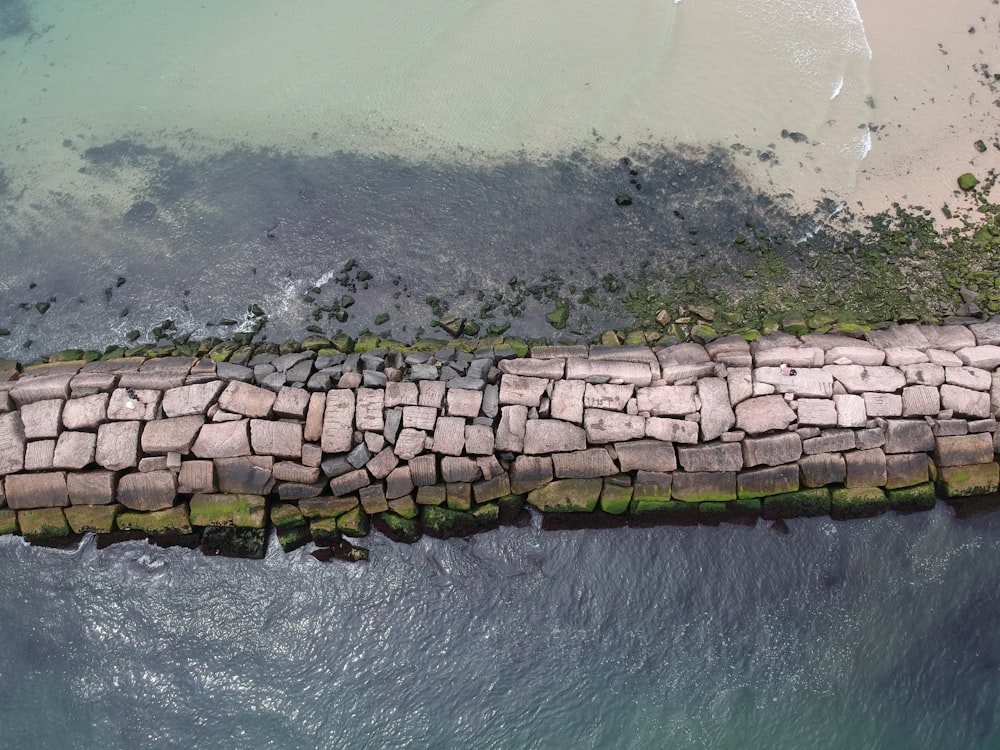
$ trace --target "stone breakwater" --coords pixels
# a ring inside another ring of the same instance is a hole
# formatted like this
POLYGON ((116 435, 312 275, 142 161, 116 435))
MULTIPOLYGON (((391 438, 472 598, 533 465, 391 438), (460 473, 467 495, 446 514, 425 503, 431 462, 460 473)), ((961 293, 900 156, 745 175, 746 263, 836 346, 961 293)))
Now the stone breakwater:
POLYGON ((351 542, 374 528, 398 541, 411 542, 425 534, 446 539, 525 520, 525 502, 542 513, 545 527, 737 522, 826 514, 843 519, 933 507, 937 497, 954 498, 998 492, 996 416, 1000 406, 1000 321, 938 327, 905 325, 870 331, 859 337, 775 333, 749 342, 738 336, 664 346, 536 346, 524 357, 508 349, 338 352, 331 349, 245 356, 242 363, 194 357, 129 358, 16 366, 0 376, 0 531, 43 544, 61 544, 94 532, 100 544, 141 537, 163 544, 199 545, 208 553, 262 557, 272 525, 285 551, 313 541, 328 555, 361 560, 367 551, 351 542))

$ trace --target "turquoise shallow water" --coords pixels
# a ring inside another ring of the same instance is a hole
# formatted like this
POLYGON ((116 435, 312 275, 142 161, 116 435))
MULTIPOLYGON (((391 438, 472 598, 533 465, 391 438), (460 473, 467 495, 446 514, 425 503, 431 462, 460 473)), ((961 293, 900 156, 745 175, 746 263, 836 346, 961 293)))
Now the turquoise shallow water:
POLYGON ((941 504, 931 513, 840 523, 820 519, 790 522, 791 534, 741 527, 544 532, 534 526, 444 542, 425 539, 409 548, 372 537, 370 564, 319 564, 303 551, 286 557, 274 544, 265 562, 206 559, 195 553, 131 543, 98 552, 88 543, 74 553, 38 550, 9 539, 1 544, 0 703, 6 743, 13 747, 129 747, 312 748, 336 743, 360 747, 605 748, 995 748, 1000 740, 1000 643, 996 638, 1000 518, 995 513, 958 520, 941 504))

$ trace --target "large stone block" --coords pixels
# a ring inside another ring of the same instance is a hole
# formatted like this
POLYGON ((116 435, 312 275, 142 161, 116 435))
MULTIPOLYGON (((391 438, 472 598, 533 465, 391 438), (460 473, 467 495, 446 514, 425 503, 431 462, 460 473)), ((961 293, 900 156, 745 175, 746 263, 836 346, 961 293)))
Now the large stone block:
POLYGON ((115 528, 115 520, 122 507, 118 504, 113 505, 78 505, 65 508, 64 512, 66 519, 74 533, 81 534, 87 533, 104 534, 112 532, 115 528))
POLYGON ((528 493, 527 502, 542 512, 592 512, 597 505, 603 485, 601 478, 593 479, 567 479, 554 481, 528 493))
POLYGON ((672 443, 693 444, 698 444, 699 426, 697 422, 670 418, 648 417, 646 421, 646 428, 645 437, 653 439, 672 443))
POLYGON ((987 391, 991 388, 991 372, 982 369, 962 366, 964 367, 945 367, 945 381, 949 384, 974 390, 987 391))
POLYGON ((522 405, 528 407, 539 407, 541 397, 551 381, 544 378, 529 377, 509 374, 505 374, 501 376, 500 391, 500 403, 504 405, 522 405))
POLYGON ((0 414, 0 475, 11 474, 22 470, 24 466, 24 459, 26 440, 19 414, 15 412, 0 414))
MULTIPOLYGON (((603 444, 641 438, 645 436, 646 426, 644 417, 599 409, 588 409, 584 413, 584 426, 587 441, 591 444, 603 444)), ((571 448, 567 450, 576 450, 571 448)))
POLYGON ((754 381, 772 386, 777 393, 789 393, 800 397, 815 398, 829 398, 833 392, 833 378, 831 374, 821 369, 813 368, 783 369, 779 367, 759 367, 753 371, 754 381))
POLYGON ((504 406, 500 408, 501 416, 495 434, 495 450, 505 452, 519 453, 523 451, 528 411, 526 406, 521 405, 504 406))
POLYGON ((1000 490, 1000 466, 993 462, 964 466, 946 466, 938 468, 937 490, 945 498, 965 497, 995 494, 1000 490))
POLYGON ((417 384, 412 382, 391 382, 386 383, 384 407, 389 408, 401 405, 417 405, 419 396, 417 384))
POLYGON ((929 452, 933 450, 935 445, 934 436, 930 426, 925 421, 905 420, 888 420, 885 424, 885 445, 884 449, 887 454, 901 454, 906 453, 929 452))
POLYGON ((53 458, 53 467, 59 469, 83 469, 94 461, 97 437, 94 432, 86 432, 68 431, 61 434, 56 443, 53 458))
POLYGON ((511 494, 509 478, 507 474, 503 473, 495 477, 475 483, 472 488, 473 492, 473 496, 477 504, 481 504, 502 498, 511 494))
POLYGON ((799 466, 794 464, 756 469, 740 472, 737 476, 737 494, 740 499, 753 498, 760 498, 799 490, 799 466))
POLYGON ((321 441, 322 450, 326 453, 343 453, 349 451, 352 445, 354 426, 355 398, 353 392, 349 390, 339 389, 330 391, 326 395, 326 400, 321 441))
POLYGON ((729 391, 729 396, 731 405, 735 405, 749 398, 753 395, 753 387, 752 370, 748 367, 733 367, 728 369, 727 378, 727 383, 729 391))
POLYGON ((98 426, 107 419, 107 407, 110 396, 105 392, 68 400, 64 404, 62 412, 62 423, 68 430, 96 430, 98 426))
POLYGON ((469 483, 480 480, 482 476, 480 467, 474 460, 466 457, 460 457, 446 456, 441 459, 441 476, 446 483, 469 483))
POLYGON ((784 433, 756 438, 746 438, 743 442, 743 466, 748 467, 763 465, 774 466, 797 461, 802 454, 802 441, 796 433, 784 433))
POLYGON ((321 440, 323 432, 326 401, 326 393, 319 392, 310 394, 309 403, 306 411, 305 424, 303 434, 304 440, 310 442, 317 442, 321 440))
POLYGON ((479 415, 482 405, 484 395, 483 391, 467 389, 452 388, 447 391, 447 413, 451 416, 474 418, 479 415))
POLYGON ((157 419, 162 395, 160 390, 141 388, 134 389, 121 387, 114 390, 109 399, 107 410, 107 419, 115 421, 149 421, 157 419))
POLYGON ((32 402, 21 407, 20 412, 21 421, 23 425, 24 436, 29 440, 49 438, 54 438, 58 436, 60 429, 63 401, 55 399, 32 402))
MULTIPOLYGON (((191 450, 197 458, 227 458, 251 455, 248 427, 250 421, 244 418, 236 421, 204 424, 200 429, 191 450)), ((99 434, 99 448, 100 446, 100 434, 109 425, 103 425, 99 434)))
POLYGON ((563 377, 565 360, 561 358, 544 359, 526 358, 513 358, 503 360, 498 364, 498 368, 502 373, 523 376, 556 380, 563 377))
POLYGON ((684 470, 690 472, 731 472, 738 471, 743 468, 743 456, 740 444, 736 443, 716 443, 691 446, 677 446, 678 462, 684 470))
POLYGON ((771 395, 752 398, 738 404, 735 408, 737 429, 742 430, 751 435, 763 433, 772 430, 782 430, 787 428, 796 418, 795 412, 791 410, 783 397, 778 395, 771 395))
POLYGON ((869 366, 882 366, 885 361, 885 352, 865 343, 864 346, 856 345, 836 346, 825 350, 824 364, 853 364, 869 366))
POLYGON ((216 491, 215 471, 213 460, 184 460, 181 465, 178 475, 178 490, 179 494, 211 493, 216 491))
POLYGON ((45 542, 62 539, 70 534, 70 528, 66 520, 63 509, 58 507, 49 507, 17 511, 17 524, 23 537, 26 541, 34 543, 45 542))
POLYGON ((630 472, 636 470, 667 472, 676 470, 677 464, 675 451, 672 443, 655 440, 639 440, 627 442, 621 442, 614 444, 621 472, 630 472))
POLYGON ((417 457, 409 461, 411 476, 414 485, 418 487, 433 485, 437 483, 437 462, 435 456, 427 454, 417 457))
POLYGON ((830 373, 844 388, 849 394, 861 394, 867 392, 894 392, 901 389, 906 383, 904 375, 897 368, 886 366, 836 365, 825 365, 823 369, 830 373))
POLYGON ((158 420, 147 423, 142 431, 141 446, 145 453, 162 453, 175 452, 184 455, 189 453, 200 430, 205 423, 205 418, 200 415, 190 415, 158 420))
POLYGON ((935 437, 934 460, 938 467, 959 466, 966 466, 990 462, 994 460, 993 440, 989 433, 979 433, 975 434, 935 437))
POLYGON ((404 428, 399 432, 393 449, 396 455, 400 460, 409 461, 424 452, 426 447, 427 435, 426 431, 410 428, 404 428))
POLYGON ((837 426, 846 428, 863 427, 867 424, 867 413, 864 400, 862 396, 851 394, 835 394, 833 398, 837 409, 838 417, 837 426))
POLYGON ((139 442, 141 426, 138 422, 114 422, 102 424, 98 430, 95 457, 96 463, 109 470, 116 471, 137 466, 138 462, 139 442))
POLYGON ((761 512, 761 516, 767 520, 772 520, 782 518, 807 517, 825 515, 830 512, 830 490, 826 488, 812 488, 789 493, 785 493, 764 498, 761 512))
POLYGON ((272 474, 273 458, 268 456, 244 456, 242 457, 220 458, 214 459, 216 480, 219 491, 223 493, 261 495, 269 495, 274 483, 272 474))
POLYGON ((383 410, 384 404, 384 391, 380 389, 364 388, 359 388, 356 393, 355 422, 357 430, 364 431, 382 431, 384 424, 383 410))
POLYGON ((367 486, 371 483, 370 476, 365 469, 359 469, 332 478, 330 482, 331 493, 336 496, 343 496, 357 491, 361 488, 367 486))
POLYGON ((863 394, 866 413, 868 417, 897 417, 902 415, 902 398, 899 394, 878 392, 867 392, 863 394))
POLYGON ((968 347, 958 350, 956 353, 964 365, 990 370, 993 370, 1000 366, 1000 346, 992 345, 982 345, 980 346, 968 347))
POLYGON ((694 503, 709 502, 725 502, 735 500, 737 495, 736 473, 731 471, 721 472, 676 472, 672 474, 671 497, 677 500, 694 503))
POLYGON ((465 442, 465 429, 466 423, 464 418, 456 417, 439 417, 435 425, 432 450, 436 453, 453 456, 460 456, 464 450, 465 442))
POLYGON ((886 455, 887 469, 887 480, 885 485, 887 489, 894 489, 913 486, 925 483, 929 480, 929 460, 926 453, 902 453, 886 455))
POLYGON ((53 373, 55 374, 23 377, 14 382, 10 390, 11 397, 18 406, 22 406, 38 401, 56 399, 67 400, 70 395, 69 385, 76 372, 53 373))
POLYGON ((890 507, 889 499, 880 487, 846 487, 844 488, 834 488, 831 493, 831 516, 836 519, 843 520, 871 517, 886 512, 890 507))
POLYGON ((67 489, 69 500, 72 505, 108 505, 114 501, 117 485, 117 472, 94 470, 85 472, 71 472, 67 474, 67 489))
POLYGON ((836 404, 832 399, 803 398, 798 400, 797 419, 800 426, 836 426, 838 419, 836 404))
POLYGON ((4 483, 7 505, 14 510, 41 508, 62 507, 69 505, 66 472, 45 472, 29 474, 16 474, 8 476, 4 483))
POLYGON ((709 441, 717 438, 732 428, 735 424, 735 414, 729 400, 728 386, 725 380, 718 378, 704 378, 697 381, 698 396, 701 403, 701 418, 700 423, 702 436, 702 440, 709 441))
POLYGON ((516 494, 524 494, 551 482, 553 478, 553 463, 550 456, 517 456, 511 468, 510 477, 511 491, 516 494))
POLYGON ((930 347, 930 343, 923 334, 920 326, 907 324, 865 332, 864 337, 869 343, 882 350, 899 347, 920 350, 924 350, 930 347))
POLYGON ((684 416, 698 411, 700 404, 697 397, 697 387, 688 385, 651 386, 637 389, 636 394, 637 405, 639 413, 647 413, 651 416, 684 416))
POLYGON ((939 388, 922 385, 912 385, 904 388, 902 394, 902 417, 936 415, 941 409, 939 388))
POLYGON ((116 499, 121 504, 127 508, 139 511, 156 511, 173 507, 177 493, 176 477, 172 471, 155 471, 150 472, 128 474, 121 477, 118 484, 116 499))
MULTIPOLYGON (((651 364, 647 362, 624 362, 604 360, 595 360, 576 358, 571 358, 566 361, 565 379, 575 379, 586 380, 590 382, 610 382, 629 383, 640 386, 648 386, 653 378, 651 364)), ((501 392, 501 402, 503 397, 501 392)))
POLYGON ((550 414, 552 418, 579 424, 583 421, 584 399, 588 384, 583 381, 576 381, 558 380, 553 385, 550 407, 550 414))
POLYGON ((525 431, 523 453, 533 455, 583 450, 587 448, 586 434, 584 430, 573 424, 550 419, 527 420, 525 431))
POLYGON ((605 448, 594 448, 586 450, 568 453, 557 453, 552 455, 555 476, 560 479, 569 478, 591 478, 607 476, 616 474, 620 471, 605 448))
MULTIPOLYGON (((400 512, 400 504, 392 502, 401 498, 408 498, 413 491, 414 487, 408 466, 399 466, 392 470, 386 478, 385 483, 385 492, 391 508, 398 513, 400 512)), ((414 507, 413 512, 417 512, 414 507)))
POLYGON ((819 453, 811 455, 806 455, 798 461, 801 478, 801 483, 806 487, 822 487, 843 482, 846 476, 846 465, 843 456, 839 453, 819 453))
POLYGON ((277 397, 276 392, 250 384, 234 380, 229 382, 218 398, 219 405, 223 410, 249 417, 259 418, 268 417, 271 413, 273 405, 277 397))
POLYGON ((771 348, 754 350, 754 361, 757 368, 770 367, 776 367, 784 364, 794 368, 809 368, 822 366, 824 362, 824 351, 818 347, 798 346, 779 346, 771 348))
POLYGON ((846 468, 845 486, 849 488, 864 488, 881 487, 886 484, 887 476, 886 458, 884 452, 879 448, 868 450, 857 450, 844 453, 846 468))
POLYGON ((311 394, 306 389, 286 386, 281 386, 278 391, 276 399, 272 407, 273 412, 275 416, 300 420, 304 419, 308 408, 311 394))
POLYGON ((24 470, 31 471, 49 470, 54 468, 54 464, 55 440, 36 440, 27 442, 24 457, 24 470))
MULTIPOLYGON (((630 384, 607 384, 585 383, 584 402, 584 407, 616 411, 624 411, 635 390, 634 386, 630 384)), ((580 381, 561 381, 568 383, 575 383, 580 381)))
POLYGON ((989 392, 977 391, 952 385, 946 384, 940 387, 941 403, 943 409, 950 410, 955 414, 969 417, 984 418, 991 416, 989 392))
POLYGON ((209 406, 215 402, 225 387, 225 382, 220 380, 213 380, 207 382, 181 386, 176 388, 172 388, 164 392, 162 402, 163 413, 168 417, 178 417, 192 415, 206 414, 209 406))
POLYGON ((250 419, 250 441, 254 453, 260 455, 268 455, 282 458, 297 459, 301 457, 303 444, 302 427, 301 423, 254 419, 250 419))

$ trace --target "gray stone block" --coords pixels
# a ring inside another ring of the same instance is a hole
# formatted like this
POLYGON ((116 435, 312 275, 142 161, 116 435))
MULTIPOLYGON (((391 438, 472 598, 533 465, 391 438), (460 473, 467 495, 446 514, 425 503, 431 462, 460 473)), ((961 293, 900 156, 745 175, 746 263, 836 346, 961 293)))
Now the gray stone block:
POLYGON ((743 466, 750 467, 762 465, 775 466, 797 461, 802 454, 802 442, 797 433, 784 433, 755 438, 749 437, 742 442, 743 460, 743 466))
POLYGON ((118 502, 130 509, 140 511, 154 511, 166 509, 173 506, 176 498, 177 482, 176 477, 172 471, 155 471, 151 472, 127 474, 119 480, 116 496, 118 502))
POLYGON ((739 443, 717 443, 691 446, 677 446, 678 461, 684 470, 690 472, 721 472, 738 471, 743 468, 743 453, 739 443))

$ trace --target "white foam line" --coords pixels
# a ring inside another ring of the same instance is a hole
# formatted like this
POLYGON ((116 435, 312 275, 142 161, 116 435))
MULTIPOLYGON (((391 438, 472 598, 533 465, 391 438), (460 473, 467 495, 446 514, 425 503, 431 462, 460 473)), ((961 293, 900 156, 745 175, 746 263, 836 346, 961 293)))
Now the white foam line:
POLYGON ((837 97, 841 92, 843 88, 844 82, 844 77, 840 76, 834 87, 833 93, 830 97, 831 101, 837 97))

